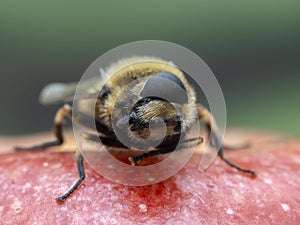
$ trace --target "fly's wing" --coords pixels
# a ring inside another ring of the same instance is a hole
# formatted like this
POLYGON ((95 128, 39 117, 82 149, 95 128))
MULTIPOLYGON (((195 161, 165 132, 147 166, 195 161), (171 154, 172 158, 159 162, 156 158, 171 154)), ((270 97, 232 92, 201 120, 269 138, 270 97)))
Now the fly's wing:
MULTIPOLYGON (((39 97, 39 100, 41 104, 45 105, 61 103, 69 102, 73 101, 75 92, 76 92, 77 86, 77 82, 73 82, 71 83, 52 83, 45 86, 42 90, 39 97)), ((100 72, 101 74, 95 77, 85 80, 81 81, 81 84, 78 89, 76 97, 80 99, 84 99, 93 98, 97 97, 99 90, 99 89, 106 80, 106 76, 105 72, 101 70, 100 72)))
POLYGON ((39 100, 41 104, 46 105, 58 103, 63 102, 69 102, 70 100, 74 94, 76 89, 76 83, 74 82, 72 83, 66 83, 68 84, 62 83, 51 83, 45 86, 42 90, 39 97, 39 100))

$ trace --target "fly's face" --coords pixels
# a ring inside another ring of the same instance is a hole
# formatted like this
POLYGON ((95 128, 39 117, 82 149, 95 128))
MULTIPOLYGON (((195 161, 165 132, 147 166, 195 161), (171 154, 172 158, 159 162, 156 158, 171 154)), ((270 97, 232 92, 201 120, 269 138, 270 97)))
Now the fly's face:
POLYGON ((129 123, 130 131, 134 133, 135 135, 145 139, 149 137, 152 132, 152 138, 158 139, 165 133, 166 136, 180 134, 182 117, 173 105, 169 102, 163 99, 155 97, 146 97, 140 99, 133 107, 129 115, 129 123))
MULTIPOLYGON (((183 128, 186 128, 184 123, 186 115, 186 111, 191 109, 193 98, 189 103, 189 97, 186 89, 182 81, 175 74, 168 72, 157 72, 148 77, 142 78, 138 81, 131 82, 131 84, 124 88, 123 92, 118 94, 120 96, 112 105, 112 123, 115 123, 115 131, 125 134, 127 140, 132 143, 140 143, 149 140, 153 143, 163 145, 174 143, 178 141, 180 137, 183 128)), ((142 149, 144 146, 139 145, 142 149)))

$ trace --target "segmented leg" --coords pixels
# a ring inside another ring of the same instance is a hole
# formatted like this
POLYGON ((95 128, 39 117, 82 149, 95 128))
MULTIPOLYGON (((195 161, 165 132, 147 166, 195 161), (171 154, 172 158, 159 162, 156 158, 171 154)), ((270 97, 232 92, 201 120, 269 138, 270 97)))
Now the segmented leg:
MULTIPOLYGON (((128 158, 131 163, 133 166, 137 163, 146 158, 157 155, 161 154, 165 154, 174 151, 175 148, 178 149, 186 148, 188 143, 190 143, 196 142, 196 144, 194 143, 193 146, 203 143, 203 138, 201 137, 196 137, 198 138, 193 138, 185 140, 179 145, 173 145, 166 147, 158 148, 155 150, 150 151, 139 155, 134 157, 130 157, 128 158)), ((93 134, 87 133, 85 133, 84 136, 85 139, 90 141, 97 142, 99 141, 99 137, 101 140, 102 144, 103 144, 110 147, 127 148, 129 147, 127 147, 117 140, 108 138, 106 137, 101 137, 101 139, 99 136, 93 134)))
POLYGON ((205 122, 207 127, 211 134, 211 140, 210 144, 213 146, 220 146, 218 150, 218 156, 227 164, 233 168, 237 169, 239 171, 250 174, 252 176, 256 176, 256 174, 254 171, 246 169, 240 168, 242 167, 237 166, 224 157, 223 150, 223 146, 218 135, 217 126, 214 121, 214 119, 211 114, 206 108, 201 105, 198 105, 197 109, 199 118, 205 122))
POLYGON ((131 163, 132 166, 134 166, 139 162, 144 159, 150 157, 157 155, 170 153, 176 149, 177 150, 185 148, 187 148, 187 143, 196 142, 198 142, 197 143, 193 145, 197 145, 203 143, 203 138, 201 137, 196 137, 198 138, 193 138, 185 140, 181 143, 178 145, 173 145, 165 147, 159 148, 160 149, 150 151, 133 157, 130 157, 128 158, 131 163))
MULTIPOLYGON (((28 147, 16 147, 15 150, 18 151, 22 151, 39 150, 61 145, 64 141, 62 131, 62 127, 65 116, 71 118, 72 114, 72 110, 71 106, 67 104, 60 108, 59 108, 55 116, 54 121, 54 126, 53 131, 55 136, 57 140, 36 145, 28 147)), ((75 191, 85 178, 83 159, 82 155, 79 153, 77 156, 77 161, 76 159, 79 174, 79 178, 75 184, 63 195, 57 198, 56 199, 57 203, 61 204, 62 203, 75 191)))
POLYGON ((76 160, 79 174, 79 178, 75 184, 63 195, 57 198, 56 199, 57 203, 62 204, 79 186, 83 181, 85 178, 85 174, 83 161, 83 157, 81 153, 79 153, 76 160))
POLYGON ((47 142, 40 144, 28 147, 15 147, 15 150, 18 151, 22 151, 39 150, 61 145, 64 141, 62 132, 62 128, 63 122, 65 117, 69 117, 69 119, 72 115, 72 109, 70 105, 65 104, 63 107, 59 108, 55 116, 54 120, 54 124, 53 131, 56 138, 56 140, 54 141, 47 142))
MULTIPOLYGON (((85 173, 84 168, 83 157, 81 153, 80 154, 78 149, 77 152, 77 161, 76 159, 79 174, 79 178, 75 184, 63 195, 57 198, 56 199, 57 203, 61 204, 64 203, 67 198, 78 188, 85 178, 85 173)), ((118 141, 105 137, 101 137, 101 139, 102 143, 108 146, 119 147, 124 147, 124 145, 118 141)), ((84 138, 91 141, 98 142, 100 137, 96 135, 90 134, 85 133, 83 138, 84 138)))

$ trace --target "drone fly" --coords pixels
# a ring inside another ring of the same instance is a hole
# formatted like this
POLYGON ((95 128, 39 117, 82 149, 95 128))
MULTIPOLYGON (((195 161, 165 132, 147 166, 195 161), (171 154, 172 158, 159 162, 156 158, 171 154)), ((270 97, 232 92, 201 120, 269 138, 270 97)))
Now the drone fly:
MULTIPOLYGON (((226 163, 239 171, 255 176, 255 172, 241 167, 237 166, 224 157, 223 150, 214 119, 209 111, 203 105, 196 103, 196 93, 186 78, 187 74, 171 62, 166 61, 159 58, 151 57, 131 57, 118 61, 101 72, 104 74, 103 79, 97 78, 85 81, 81 95, 73 101, 79 102, 92 98, 97 102, 94 110, 77 115, 73 122, 85 125, 85 117, 92 117, 96 123, 97 136, 105 146, 128 149, 116 136, 112 127, 112 112, 115 106, 125 102, 129 113, 117 121, 117 126, 121 128, 126 124, 129 124, 128 130, 132 135, 132 137, 146 138, 149 134, 149 121, 160 117, 164 122, 167 128, 166 134, 162 141, 154 150, 145 152, 138 155, 128 157, 128 161, 133 166, 137 164, 141 161, 153 156, 172 152, 176 147, 182 133, 187 133, 197 119, 203 121, 211 134, 211 145, 216 146, 221 146, 218 150, 218 156, 226 163), (131 82, 137 80, 134 87, 128 89, 128 96, 132 96, 129 100, 120 96, 121 91, 127 87, 131 82), (172 84, 175 84, 184 90, 184 92, 178 93, 172 84), (161 83, 162 79, 173 82, 161 83), (110 77, 104 85, 105 77, 110 77), (177 106, 175 110, 173 104, 177 106)), ((17 147, 16 150, 20 151, 38 149, 43 149, 63 144, 64 140, 62 126, 65 118, 71 118, 73 113, 72 106, 66 103, 72 101, 76 88, 76 83, 65 84, 55 83, 46 86, 43 90, 40 97, 40 101, 45 104, 59 102, 64 102, 65 104, 57 110, 54 120, 54 127, 53 129, 56 140, 29 147, 17 147)), ((79 175, 79 180, 63 195, 56 199, 58 203, 62 203, 75 191, 85 178, 85 174, 82 155, 78 149, 76 158, 79 175)), ((85 138, 92 140, 96 137, 92 135, 85 135, 85 138)), ((197 139, 202 140, 201 136, 197 139)))

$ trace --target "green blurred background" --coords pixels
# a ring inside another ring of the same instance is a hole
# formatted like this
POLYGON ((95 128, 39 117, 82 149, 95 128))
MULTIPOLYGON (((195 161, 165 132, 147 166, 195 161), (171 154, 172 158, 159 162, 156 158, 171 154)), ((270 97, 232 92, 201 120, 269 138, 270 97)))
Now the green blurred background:
POLYGON ((49 130, 57 106, 43 106, 38 103, 38 96, 41 89, 47 83, 57 81, 65 82, 78 80, 90 63, 103 53, 121 44, 137 40, 152 39, 164 40, 177 43, 190 49, 199 55, 210 67, 215 74, 222 87, 227 106, 229 126, 265 129, 300 135, 300 129, 300 64, 300 1, 176 1, 113 1, 108 2, 94 1, 84 1, 80 2, 70 1, 0 1, 0 96, 1 100, 0 121, 0 134, 18 134, 49 130))

